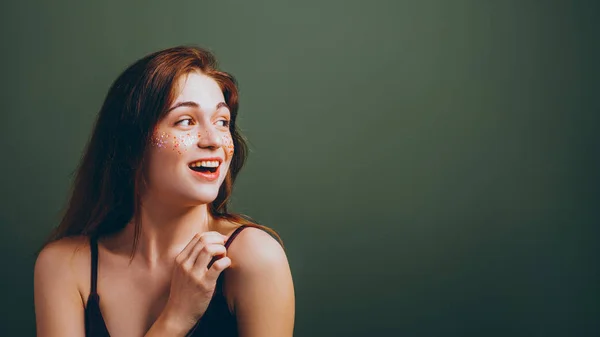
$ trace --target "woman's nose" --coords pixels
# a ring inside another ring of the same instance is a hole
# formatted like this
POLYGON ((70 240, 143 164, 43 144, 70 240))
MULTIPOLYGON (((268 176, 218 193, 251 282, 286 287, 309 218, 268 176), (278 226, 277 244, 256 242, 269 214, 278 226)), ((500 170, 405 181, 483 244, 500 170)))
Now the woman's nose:
POLYGON ((198 133, 198 147, 203 148, 217 148, 221 147, 223 142, 222 138, 219 133, 208 128, 203 130, 198 133))

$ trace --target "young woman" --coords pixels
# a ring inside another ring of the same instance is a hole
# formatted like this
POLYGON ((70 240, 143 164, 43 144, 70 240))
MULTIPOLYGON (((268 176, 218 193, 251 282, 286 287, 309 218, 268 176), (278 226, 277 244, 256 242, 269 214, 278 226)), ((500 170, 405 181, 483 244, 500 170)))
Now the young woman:
POLYGON ((293 334, 295 300, 292 279, 287 259, 276 233, 241 216, 227 212, 227 205, 234 181, 246 158, 246 145, 236 126, 238 94, 235 80, 232 76, 217 69, 214 57, 207 51, 200 48, 183 46, 163 50, 147 56, 127 68, 112 85, 101 109, 91 138, 75 178, 72 194, 64 218, 37 258, 34 274, 34 288, 37 334, 41 337, 59 337, 208 336, 285 337, 293 334))

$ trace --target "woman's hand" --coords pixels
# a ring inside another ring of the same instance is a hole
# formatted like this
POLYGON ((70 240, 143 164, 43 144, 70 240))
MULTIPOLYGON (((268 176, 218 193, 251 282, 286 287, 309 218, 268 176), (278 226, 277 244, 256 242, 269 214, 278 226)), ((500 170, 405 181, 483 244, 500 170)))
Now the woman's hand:
POLYGON ((170 320, 186 331, 192 328, 205 312, 214 294, 217 279, 222 271, 231 265, 231 260, 226 255, 225 241, 226 237, 217 232, 213 231, 195 235, 185 248, 176 258, 170 288, 170 292, 168 301, 163 312, 170 320), (214 257, 214 263, 210 264, 214 257))

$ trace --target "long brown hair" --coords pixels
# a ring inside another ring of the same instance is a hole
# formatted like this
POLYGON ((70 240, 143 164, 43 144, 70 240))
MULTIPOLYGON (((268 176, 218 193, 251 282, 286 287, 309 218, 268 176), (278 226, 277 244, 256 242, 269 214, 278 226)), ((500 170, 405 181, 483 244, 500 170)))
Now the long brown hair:
POLYGON ((61 222, 50 236, 49 242, 71 236, 104 236, 121 231, 131 220, 135 220, 135 233, 132 254, 135 250, 141 229, 141 220, 138 216, 141 204, 141 194, 146 183, 144 170, 153 130, 166 113, 178 93, 177 81, 181 76, 194 71, 199 71, 211 77, 219 84, 231 113, 230 130, 235 150, 228 172, 215 200, 207 208, 215 219, 224 219, 243 225, 261 228, 275 236, 281 244, 281 239, 272 229, 258 224, 249 217, 228 212, 228 203, 236 177, 244 164, 248 153, 248 147, 236 124, 239 105, 237 83, 233 76, 218 69, 216 59, 210 51, 194 46, 178 46, 150 54, 131 65, 117 78, 110 88, 96 120, 93 132, 75 176, 70 199, 61 222))

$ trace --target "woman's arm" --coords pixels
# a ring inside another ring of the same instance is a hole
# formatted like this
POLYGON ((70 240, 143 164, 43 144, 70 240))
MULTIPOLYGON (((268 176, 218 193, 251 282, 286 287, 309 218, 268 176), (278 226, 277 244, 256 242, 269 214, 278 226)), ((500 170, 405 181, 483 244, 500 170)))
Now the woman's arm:
POLYGON ((227 289, 231 289, 238 326, 239 336, 244 337, 292 337, 294 327, 295 303, 294 290, 291 273, 285 252, 278 242, 262 230, 253 228, 248 228, 241 232, 229 249, 228 255, 232 260, 232 267, 227 277, 227 289))
POLYGON ((37 257, 34 269, 34 295, 37 337, 84 337, 85 333, 84 318, 84 309, 82 299, 78 289, 74 271, 75 251, 72 246, 64 241, 58 241, 50 244, 43 249, 37 257))

